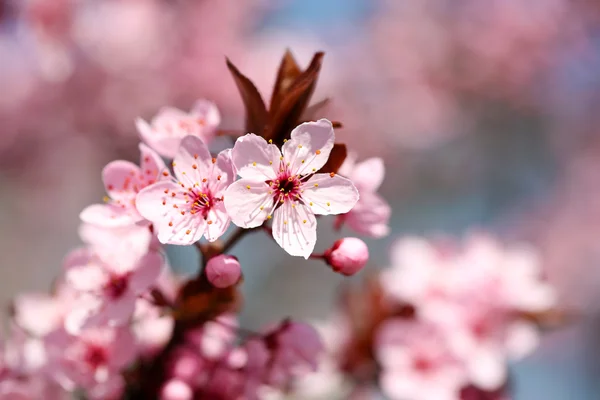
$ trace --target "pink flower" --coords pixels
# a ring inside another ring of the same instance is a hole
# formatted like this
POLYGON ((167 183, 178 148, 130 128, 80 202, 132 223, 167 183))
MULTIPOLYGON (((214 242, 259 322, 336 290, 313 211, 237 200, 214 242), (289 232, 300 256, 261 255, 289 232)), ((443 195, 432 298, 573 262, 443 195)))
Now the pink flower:
POLYGON ((73 336, 59 332, 46 338, 45 343, 48 350, 49 358, 54 366, 53 374, 56 380, 67 390, 82 388, 90 392, 93 398, 115 398, 113 393, 121 391, 124 387, 120 373, 125 367, 134 361, 137 354, 134 338, 130 331, 125 327, 115 328, 104 328, 87 329, 77 336, 73 336), (98 395, 103 393, 104 397, 98 395))
POLYGON ((176 108, 166 107, 160 110, 158 114, 153 118, 150 124, 139 117, 136 121, 136 126, 143 140, 160 154, 166 157, 171 158, 175 157, 181 142, 185 136, 192 135, 200 138, 207 143, 210 140, 221 120, 219 112, 216 106, 212 102, 205 100, 198 100, 190 112, 186 113, 176 108))
POLYGON ((376 341, 377 357, 382 369, 380 377, 380 383, 383 393, 391 399, 432 400, 458 400, 461 388, 468 383, 461 362, 450 350, 444 339, 444 332, 440 330, 434 325, 417 321, 389 320, 380 328, 376 341))
POLYGON ((218 288, 223 288, 228 287, 237 283, 241 276, 241 269, 240 264, 236 257, 222 254, 212 258, 208 262, 206 266, 206 274, 209 281, 212 285, 218 288))
POLYGON ((385 169, 382 159, 377 157, 367 159, 360 163, 356 163, 356 155, 350 154, 344 162, 339 171, 340 174, 350 179, 356 186, 360 194, 360 199, 351 211, 338 217, 337 225, 346 223, 356 232, 373 237, 378 238, 385 236, 389 233, 389 221, 391 214, 391 209, 389 205, 377 192, 384 178, 385 169))
POLYGON ((284 387, 292 376, 317 370, 319 359, 324 351, 324 346, 316 330, 311 326, 307 324, 288 321, 286 320, 275 329, 265 336, 266 347, 271 351, 271 356, 267 373, 267 383, 276 387, 284 387))
POLYGON ((162 255, 155 251, 133 254, 133 248, 124 250, 117 247, 111 252, 105 248, 100 251, 91 247, 81 248, 70 253, 65 260, 65 280, 69 286, 80 293, 77 303, 72 308, 65 321, 65 327, 71 332, 77 332, 84 327, 104 324, 119 325, 126 323, 134 312, 138 296, 146 291, 155 283, 159 276, 164 262, 162 255))
POLYGON ((333 246, 324 253, 325 259, 335 272, 338 272, 344 275, 349 276, 353 275, 362 269, 368 261, 369 257, 369 253, 367 245, 361 240, 357 238, 350 237, 341 239, 335 242, 333 246))
POLYGON ((444 329, 448 345, 463 362, 471 383, 483 389, 490 390, 498 389, 505 383, 507 364, 510 360, 521 358, 538 346, 539 332, 536 326, 524 317, 524 313, 535 313, 549 310, 556 302, 554 290, 541 279, 541 267, 539 259, 531 249, 522 247, 504 249, 493 239, 483 236, 475 236, 468 239, 462 248, 452 244, 433 243, 417 238, 409 238, 399 241, 394 248, 392 256, 395 268, 383 272, 380 281, 389 299, 412 304, 421 318, 444 329))
POLYGON ((160 242, 179 245, 190 245, 204 237, 213 242, 225 232, 230 222, 223 203, 223 196, 226 188, 234 180, 234 173, 228 150, 223 151, 214 159, 205 144, 196 136, 187 136, 181 141, 181 145, 173 163, 174 173, 178 181, 170 180, 162 181, 147 187, 138 194, 136 202, 138 210, 142 216, 152 222, 160 242))
POLYGON ((102 173, 105 187, 108 194, 107 204, 97 204, 89 206, 83 210, 80 216, 84 222, 103 226, 120 226, 133 224, 144 220, 136 208, 136 197, 139 191, 163 178, 166 168, 162 159, 152 150, 144 144, 140 144, 141 159, 139 167, 128 161, 117 160, 107 164, 102 173))
POLYGON ((358 192, 350 180, 334 174, 320 174, 316 172, 324 166, 328 159, 334 143, 334 131, 329 120, 322 119, 316 122, 305 123, 292 130, 291 137, 282 147, 282 152, 274 145, 268 143, 261 137, 251 134, 238 138, 232 151, 233 164, 242 179, 235 182, 226 190, 225 205, 234 223, 242 228, 253 228, 261 225, 273 215, 273 237, 278 244, 291 255, 308 258, 312 252, 316 242, 316 215, 343 214, 351 210, 358 200, 358 192))

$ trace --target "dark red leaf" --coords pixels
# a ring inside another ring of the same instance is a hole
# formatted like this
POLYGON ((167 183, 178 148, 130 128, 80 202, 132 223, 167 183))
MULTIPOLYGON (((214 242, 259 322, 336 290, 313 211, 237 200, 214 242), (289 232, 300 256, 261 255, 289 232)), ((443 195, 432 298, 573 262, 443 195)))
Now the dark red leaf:
POLYGON ((293 83, 302 72, 290 51, 287 49, 282 59, 278 72, 271 98, 269 112, 272 116, 276 112, 277 108, 281 102, 282 98, 293 83))
POLYGON ((247 133, 254 133, 258 135, 263 135, 267 120, 267 112, 265 104, 259 92, 253 83, 234 66, 229 59, 226 59, 227 66, 231 73, 238 88, 244 104, 246 113, 246 124, 245 129, 247 133))
POLYGON ((327 162, 319 171, 319 173, 332 173, 330 172, 336 173, 339 169, 343 163, 347 156, 347 149, 345 144, 341 144, 335 143, 327 162))
POLYGON ((305 71, 301 73, 286 92, 275 112, 269 114, 270 120, 264 136, 266 140, 271 139, 280 146, 283 142, 283 140, 288 138, 292 129, 297 126, 307 106, 314 91, 324 56, 324 52, 318 52, 314 56, 309 66, 305 71))

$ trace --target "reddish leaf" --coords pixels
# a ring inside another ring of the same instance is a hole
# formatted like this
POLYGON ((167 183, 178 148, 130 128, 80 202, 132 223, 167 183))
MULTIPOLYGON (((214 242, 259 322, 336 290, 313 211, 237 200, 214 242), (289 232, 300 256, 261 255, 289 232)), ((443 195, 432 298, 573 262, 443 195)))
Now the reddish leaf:
POLYGON ((299 67, 289 49, 287 49, 284 55, 279 68, 273 91, 271 98, 269 112, 272 116, 275 113, 283 97, 293 83, 302 72, 299 67))
POLYGON ((313 121, 319 119, 322 114, 322 111, 328 106, 330 102, 330 98, 326 98, 322 100, 307 107, 300 119, 305 122, 309 121, 313 121))
POLYGON ((287 91, 276 109, 276 112, 269 115, 270 121, 264 136, 267 140, 271 139, 280 146, 284 139, 288 138, 291 131, 298 123, 307 106, 314 91, 324 55, 324 52, 318 52, 314 56, 308 68, 300 75, 297 78, 287 91))
POLYGON ((319 171, 321 173, 332 173, 330 172, 336 173, 339 169, 343 163, 347 156, 347 149, 345 144, 341 144, 335 143, 327 162, 319 171))
POLYGON ((266 126, 267 118, 267 111, 263 100, 255 85, 234 66, 229 59, 226 59, 227 66, 229 69, 232 75, 240 93, 245 107, 246 115, 246 133, 254 133, 258 135, 262 135, 266 126))

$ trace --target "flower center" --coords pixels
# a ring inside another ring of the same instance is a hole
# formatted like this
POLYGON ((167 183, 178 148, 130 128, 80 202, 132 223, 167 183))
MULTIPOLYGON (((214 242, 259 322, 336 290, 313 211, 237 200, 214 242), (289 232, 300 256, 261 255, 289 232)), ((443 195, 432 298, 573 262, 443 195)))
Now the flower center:
POLYGON ((128 280, 126 276, 118 276, 116 275, 111 277, 105 287, 105 290, 108 296, 114 299, 121 297, 128 288, 128 280))
POLYGON ((107 360, 107 356, 106 352, 103 348, 99 346, 92 345, 88 347, 84 357, 85 361, 92 369, 96 369, 102 365, 106 364, 107 360))
POLYGON ((209 189, 202 192, 196 191, 195 189, 191 189, 189 193, 188 198, 192 205, 190 211, 191 214, 200 214, 203 218, 207 218, 208 213, 217 201, 221 200, 213 197, 209 189))
POLYGON ((300 188, 301 182, 300 178, 296 175, 292 175, 288 172, 282 172, 275 180, 266 182, 272 187, 275 202, 283 203, 287 200, 294 200, 299 198, 301 192, 300 188))

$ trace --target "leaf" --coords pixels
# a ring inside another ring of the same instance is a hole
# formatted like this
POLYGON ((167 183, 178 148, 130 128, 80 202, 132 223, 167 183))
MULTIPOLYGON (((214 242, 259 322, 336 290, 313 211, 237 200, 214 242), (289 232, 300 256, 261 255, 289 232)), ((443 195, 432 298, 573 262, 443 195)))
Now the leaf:
POLYGON ((302 72, 289 49, 287 49, 282 59, 277 75, 270 103, 269 113, 271 114, 275 113, 283 97, 293 83, 302 72))
POLYGON ((332 173, 330 172, 336 173, 339 169, 345 160, 347 156, 347 149, 345 144, 335 143, 327 162, 319 171, 321 173, 332 173))
POLYGON ((226 60, 227 66, 231 73, 237 86, 243 101, 245 107, 246 115, 245 127, 246 133, 254 133, 258 135, 263 135, 267 121, 268 115, 265 104, 258 90, 251 80, 242 74, 240 72, 231 62, 227 57, 226 60))
POLYGON ((314 55, 309 67, 305 71, 301 73, 286 92, 279 105, 275 110, 269 114, 270 120, 265 133, 264 138, 268 140, 272 139, 275 143, 279 145, 283 144, 283 140, 289 138, 290 131, 297 125, 307 106, 314 91, 324 56, 324 52, 319 52, 314 55))
POLYGON ((331 99, 330 98, 326 98, 322 100, 307 107, 301 117, 302 122, 306 122, 313 121, 317 120, 322 114, 323 109, 327 107, 330 103, 331 99))

